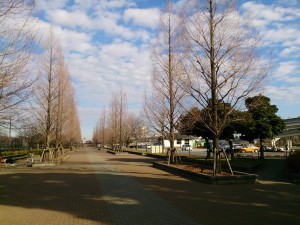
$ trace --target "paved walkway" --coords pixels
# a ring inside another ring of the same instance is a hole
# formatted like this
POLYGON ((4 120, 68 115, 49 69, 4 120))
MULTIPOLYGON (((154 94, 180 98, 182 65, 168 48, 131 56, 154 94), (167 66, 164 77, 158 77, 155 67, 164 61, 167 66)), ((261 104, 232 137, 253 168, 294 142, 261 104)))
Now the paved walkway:
POLYGON ((300 186, 291 184, 264 180, 258 184, 248 185, 212 185, 188 180, 151 167, 151 163, 154 159, 135 155, 117 156, 101 151, 97 151, 92 148, 71 152, 68 160, 58 167, 30 168, 23 167, 9 168, 0 167, 0 225, 96 225, 100 224, 115 225, 192 225, 196 224, 211 225, 258 225, 296 225, 300 224, 300 186))

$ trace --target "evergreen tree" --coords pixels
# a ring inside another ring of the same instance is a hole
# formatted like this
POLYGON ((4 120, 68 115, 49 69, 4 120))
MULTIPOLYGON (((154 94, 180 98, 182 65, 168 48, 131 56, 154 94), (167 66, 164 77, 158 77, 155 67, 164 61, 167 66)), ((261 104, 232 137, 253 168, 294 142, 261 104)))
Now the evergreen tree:
POLYGON ((245 103, 249 113, 251 117, 251 119, 247 125, 247 129, 243 130, 245 131, 244 136, 249 140, 259 138, 260 142, 260 153, 261 151, 260 157, 264 159, 263 143, 263 139, 271 139, 280 133, 285 129, 285 124, 283 120, 275 114, 279 111, 276 105, 271 105, 270 98, 262 95, 257 95, 259 96, 250 97, 246 99, 245 103))

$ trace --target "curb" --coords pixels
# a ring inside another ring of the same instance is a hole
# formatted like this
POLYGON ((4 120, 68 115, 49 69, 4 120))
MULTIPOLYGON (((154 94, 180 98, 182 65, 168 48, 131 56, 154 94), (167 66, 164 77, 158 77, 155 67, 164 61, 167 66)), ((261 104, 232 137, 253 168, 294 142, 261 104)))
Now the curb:
POLYGON ((118 152, 111 150, 107 150, 107 154, 108 153, 116 155, 127 155, 130 153, 126 152, 118 152))

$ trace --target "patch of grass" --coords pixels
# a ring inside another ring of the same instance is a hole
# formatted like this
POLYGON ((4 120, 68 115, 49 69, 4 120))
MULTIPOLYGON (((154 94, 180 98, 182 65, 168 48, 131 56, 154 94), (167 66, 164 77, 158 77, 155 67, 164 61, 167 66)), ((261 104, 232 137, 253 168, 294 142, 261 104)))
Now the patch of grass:
POLYGON ((235 159, 230 161, 230 163, 233 169, 245 172, 254 172, 258 170, 258 168, 259 168, 263 165, 264 161, 259 159, 245 158, 237 158, 235 159))
POLYGON ((288 172, 293 173, 300 174, 300 152, 298 151, 288 157, 287 160, 287 166, 288 172))

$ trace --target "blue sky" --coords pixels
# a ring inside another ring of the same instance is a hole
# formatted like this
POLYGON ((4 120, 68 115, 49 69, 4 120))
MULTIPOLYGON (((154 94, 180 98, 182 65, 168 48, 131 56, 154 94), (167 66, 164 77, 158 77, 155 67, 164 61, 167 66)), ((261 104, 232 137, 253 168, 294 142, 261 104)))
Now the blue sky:
MULTIPOLYGON (((65 59, 70 71, 76 93, 83 137, 91 138, 93 130, 99 117, 100 111, 104 106, 108 107, 112 93, 122 88, 127 94, 130 112, 138 113, 143 103, 143 97, 145 90, 151 89, 150 79, 151 75, 151 42, 156 34, 159 23, 159 14, 168 0, 50 0, 38 0, 34 13, 41 33, 44 38, 52 24, 55 33, 64 51, 65 59)), ((274 66, 263 93, 271 98, 272 103, 277 105, 279 109, 278 114, 283 118, 290 118, 300 116, 300 0, 271 0, 249 1, 243 0, 239 2, 241 9, 250 9, 254 18, 253 22, 262 35, 262 50, 272 51, 274 66)), ((187 4, 188 0, 174 1, 176 7, 182 4, 187 4)))

